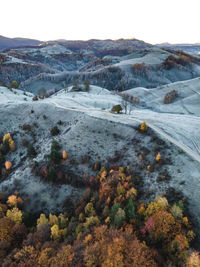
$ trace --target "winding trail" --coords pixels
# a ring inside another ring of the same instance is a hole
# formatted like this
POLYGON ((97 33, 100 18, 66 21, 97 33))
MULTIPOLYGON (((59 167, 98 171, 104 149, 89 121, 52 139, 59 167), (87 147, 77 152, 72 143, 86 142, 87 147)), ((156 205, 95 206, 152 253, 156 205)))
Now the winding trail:
MULTIPOLYGON (((109 112, 98 110, 94 108, 84 109, 72 108, 63 106, 59 104, 52 100, 48 102, 54 105, 58 108, 80 112, 83 112, 89 115, 89 116, 96 117, 98 118, 97 114, 106 116, 107 117, 111 119, 112 118, 117 118, 118 121, 123 124, 127 124, 128 121, 132 121, 142 123, 144 120, 138 119, 139 118, 129 115, 130 116, 118 115, 109 112), (96 111, 93 114, 92 111, 96 111)), ((198 146, 197 148, 196 142, 195 144, 191 138, 191 142, 195 145, 197 152, 198 153, 195 152, 190 148, 174 138, 165 132, 165 131, 154 125, 153 126, 154 122, 147 120, 144 121, 147 123, 148 127, 149 127, 163 137, 178 147, 186 153, 192 158, 198 162, 200 163, 200 151, 198 146)))

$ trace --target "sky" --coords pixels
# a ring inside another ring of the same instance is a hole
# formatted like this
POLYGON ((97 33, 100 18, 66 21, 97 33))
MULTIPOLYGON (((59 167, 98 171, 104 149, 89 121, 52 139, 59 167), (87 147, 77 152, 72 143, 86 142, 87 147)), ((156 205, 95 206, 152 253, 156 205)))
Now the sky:
POLYGON ((71 40, 106 39, 135 38, 153 44, 166 42, 173 43, 200 43, 200 36, 199 32, 200 20, 200 0, 119 0, 39 0, 0 0, 0 7, 1 11, 0 20, 0 35, 8 37, 23 37, 47 41, 48 40, 64 39, 71 40))

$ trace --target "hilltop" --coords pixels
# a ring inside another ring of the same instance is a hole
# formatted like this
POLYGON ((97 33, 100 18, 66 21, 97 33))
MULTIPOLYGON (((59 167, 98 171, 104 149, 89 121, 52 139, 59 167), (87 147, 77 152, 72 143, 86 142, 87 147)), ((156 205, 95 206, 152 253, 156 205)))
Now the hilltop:
POLYGON ((42 43, 42 41, 32 39, 24 38, 11 38, 5 37, 0 35, 0 50, 8 49, 13 48, 28 46, 33 46, 38 45, 42 43))

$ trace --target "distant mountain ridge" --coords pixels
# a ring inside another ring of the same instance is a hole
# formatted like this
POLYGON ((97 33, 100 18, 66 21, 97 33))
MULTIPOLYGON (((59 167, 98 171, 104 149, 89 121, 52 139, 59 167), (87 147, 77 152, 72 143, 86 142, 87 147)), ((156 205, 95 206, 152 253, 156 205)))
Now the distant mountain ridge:
MULTIPOLYGON (((38 44, 39 41, 20 38, 14 38, 14 41, 21 41, 21 46, 15 42, 13 47, 0 51, 0 85, 9 86, 11 82, 16 80, 19 84, 20 88, 36 94, 42 88, 51 91, 53 90, 58 91, 63 88, 70 86, 77 82, 82 84, 88 79, 91 84, 105 88, 109 90, 117 90, 122 91, 137 87, 154 88, 163 84, 195 78, 200 76, 200 58, 185 54, 184 52, 173 50, 183 50, 180 47, 177 49, 170 47, 164 49, 137 39, 99 40, 92 39, 84 41, 78 40, 55 40, 42 42, 38 44)), ((190 48, 193 55, 198 55, 200 46, 190 48)))
POLYGON ((156 44, 156 46, 168 49, 177 50, 181 50, 185 52, 193 55, 198 56, 200 55, 200 43, 193 43, 195 44, 186 43, 180 44, 182 43, 174 44, 173 44, 165 42, 166 43, 156 44))
POLYGON ((32 39, 24 38, 10 38, 0 35, 0 50, 11 48, 14 48, 23 46, 32 45, 38 45, 44 43, 41 41, 32 39))

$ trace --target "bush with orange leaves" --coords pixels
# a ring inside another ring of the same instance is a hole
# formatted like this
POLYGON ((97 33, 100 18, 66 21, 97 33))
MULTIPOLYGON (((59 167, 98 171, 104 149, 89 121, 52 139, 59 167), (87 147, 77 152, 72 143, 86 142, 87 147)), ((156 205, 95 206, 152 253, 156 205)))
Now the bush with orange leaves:
POLYGON ((6 161, 5 164, 5 166, 6 170, 10 170, 12 167, 12 163, 10 161, 6 161))
POLYGON ((19 197, 15 195, 11 195, 10 197, 9 195, 7 202, 8 206, 13 207, 17 207, 17 205, 22 205, 23 204, 23 200, 19 197))
POLYGON ((65 160, 69 159, 68 158, 66 151, 67 150, 63 150, 62 155, 63 159, 65 160))

